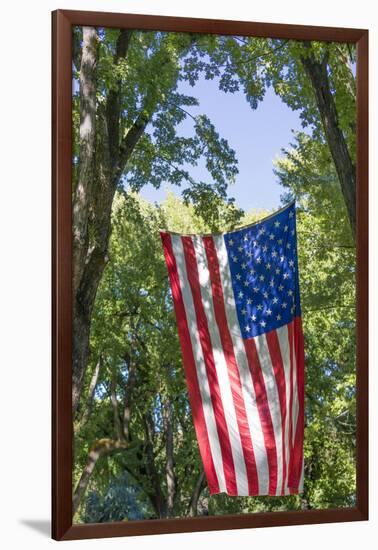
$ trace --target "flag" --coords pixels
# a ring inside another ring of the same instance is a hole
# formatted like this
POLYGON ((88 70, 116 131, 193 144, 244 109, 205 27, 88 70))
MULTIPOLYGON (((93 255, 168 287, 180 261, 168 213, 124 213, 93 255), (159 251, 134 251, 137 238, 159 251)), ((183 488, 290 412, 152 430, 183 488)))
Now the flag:
POLYGON ((193 420, 210 495, 223 492, 233 496, 284 495, 300 493, 303 487, 304 377, 304 346, 301 316, 297 251, 295 203, 290 204, 258 222, 224 234, 204 235, 186 235, 160 231, 172 293, 193 420))

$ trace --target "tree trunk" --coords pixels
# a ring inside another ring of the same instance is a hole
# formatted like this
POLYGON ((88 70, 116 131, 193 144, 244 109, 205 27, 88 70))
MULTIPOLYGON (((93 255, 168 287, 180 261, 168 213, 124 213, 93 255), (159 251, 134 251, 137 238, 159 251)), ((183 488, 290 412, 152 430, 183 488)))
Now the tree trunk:
POLYGON ((173 515, 175 494, 176 494, 176 482, 174 470, 174 444, 173 437, 172 414, 172 405, 170 399, 167 400, 164 406, 164 423, 166 442, 166 472, 167 494, 167 517, 171 517, 173 515))
POLYGON ((74 311, 73 320, 74 324, 73 329, 74 340, 73 345, 73 409, 76 413, 79 400, 83 375, 81 364, 88 361, 88 351, 85 347, 78 345, 78 341, 86 336, 84 328, 76 321, 76 297, 81 278, 88 246, 88 220, 95 173, 96 110, 96 99, 97 77, 96 73, 97 61, 97 38, 96 29, 92 27, 83 27, 83 43, 80 70, 80 121, 79 146, 80 152, 79 156, 78 179, 73 198, 73 255, 72 259, 73 269, 73 297, 74 311))
MULTIPOLYGON (((311 51, 307 56, 303 56, 301 59, 303 66, 311 82, 316 102, 320 115, 326 139, 336 168, 348 214, 353 236, 355 239, 356 213, 356 170, 350 154, 346 140, 342 131, 339 125, 335 102, 332 94, 327 70, 328 64, 328 58, 326 55, 322 61, 317 60, 311 51)), ((310 43, 305 42, 305 47, 310 48, 310 43)))
POLYGON ((164 496, 161 489, 160 478, 155 462, 154 449, 154 439, 155 431, 154 422, 151 413, 147 412, 144 417, 146 444, 145 450, 146 454, 146 469, 153 491, 150 496, 151 501, 159 518, 165 518, 167 513, 164 496))
MULTIPOLYGON (((108 259, 108 248, 111 230, 111 210, 115 192, 126 165, 149 121, 150 116, 143 108, 126 135, 121 140, 119 123, 121 112, 120 89, 110 90, 105 108, 96 107, 96 77, 97 51, 95 44, 97 40, 95 30, 84 28, 81 64, 80 86, 82 118, 80 138, 80 164, 78 182, 73 202, 73 381, 72 397, 73 412, 75 416, 79 404, 83 380, 89 357, 89 340, 93 307, 99 283, 108 259)), ((132 31, 125 30, 120 33, 114 60, 114 64, 118 63, 121 56, 126 56, 132 31)))
POLYGON ((193 517, 197 516, 198 501, 202 491, 206 485, 206 481, 205 477, 204 470, 202 470, 197 479, 191 498, 189 506, 188 516, 193 517))
POLYGON ((94 179, 95 160, 96 124, 97 54, 97 38, 96 29, 92 27, 83 27, 83 43, 81 59, 79 83, 80 87, 80 116, 79 145, 80 149, 78 173, 78 181, 73 200, 73 289, 75 293, 80 282, 88 241, 88 216, 94 179))
POLYGON ((131 414, 132 396, 136 383, 136 366, 134 362, 130 358, 128 370, 127 390, 125 395, 123 417, 123 434, 126 441, 129 441, 130 437, 130 424, 131 414))

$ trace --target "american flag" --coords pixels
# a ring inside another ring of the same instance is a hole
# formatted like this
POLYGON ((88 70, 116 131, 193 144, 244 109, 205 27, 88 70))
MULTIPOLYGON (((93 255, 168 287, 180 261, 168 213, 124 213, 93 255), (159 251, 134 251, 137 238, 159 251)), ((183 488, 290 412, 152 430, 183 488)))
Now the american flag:
POLYGON ((162 231, 161 235, 170 281, 193 419, 210 495, 223 492, 233 496, 284 495, 300 493, 303 489, 304 375, 304 346, 301 317, 297 252, 295 203, 291 203, 282 209, 258 222, 227 233, 214 235, 184 235, 162 231))

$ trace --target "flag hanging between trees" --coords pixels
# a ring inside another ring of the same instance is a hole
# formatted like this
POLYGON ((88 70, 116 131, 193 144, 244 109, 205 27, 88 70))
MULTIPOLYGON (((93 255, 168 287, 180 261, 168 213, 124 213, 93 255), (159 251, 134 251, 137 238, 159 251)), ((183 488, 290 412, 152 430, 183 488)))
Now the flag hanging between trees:
POLYGON ((276 495, 296 494, 303 491, 304 372, 304 347, 301 318, 297 254, 295 204, 291 203, 274 214, 258 222, 231 232, 215 235, 183 235, 167 232, 160 232, 170 280, 193 419, 210 494, 222 492, 235 496, 276 495))

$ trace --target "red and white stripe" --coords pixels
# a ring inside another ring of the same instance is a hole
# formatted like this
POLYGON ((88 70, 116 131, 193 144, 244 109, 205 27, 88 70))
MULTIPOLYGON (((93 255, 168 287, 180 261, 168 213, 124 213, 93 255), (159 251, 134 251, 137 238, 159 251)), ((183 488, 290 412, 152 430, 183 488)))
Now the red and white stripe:
POLYGON ((164 252, 169 274, 193 418, 200 451, 209 488, 211 494, 224 492, 230 495, 246 496, 295 494, 301 492, 303 485, 304 375, 304 357, 301 318, 297 317, 290 323, 268 333, 247 339, 242 339, 235 303, 226 247, 223 236, 183 236, 161 231, 164 252))

